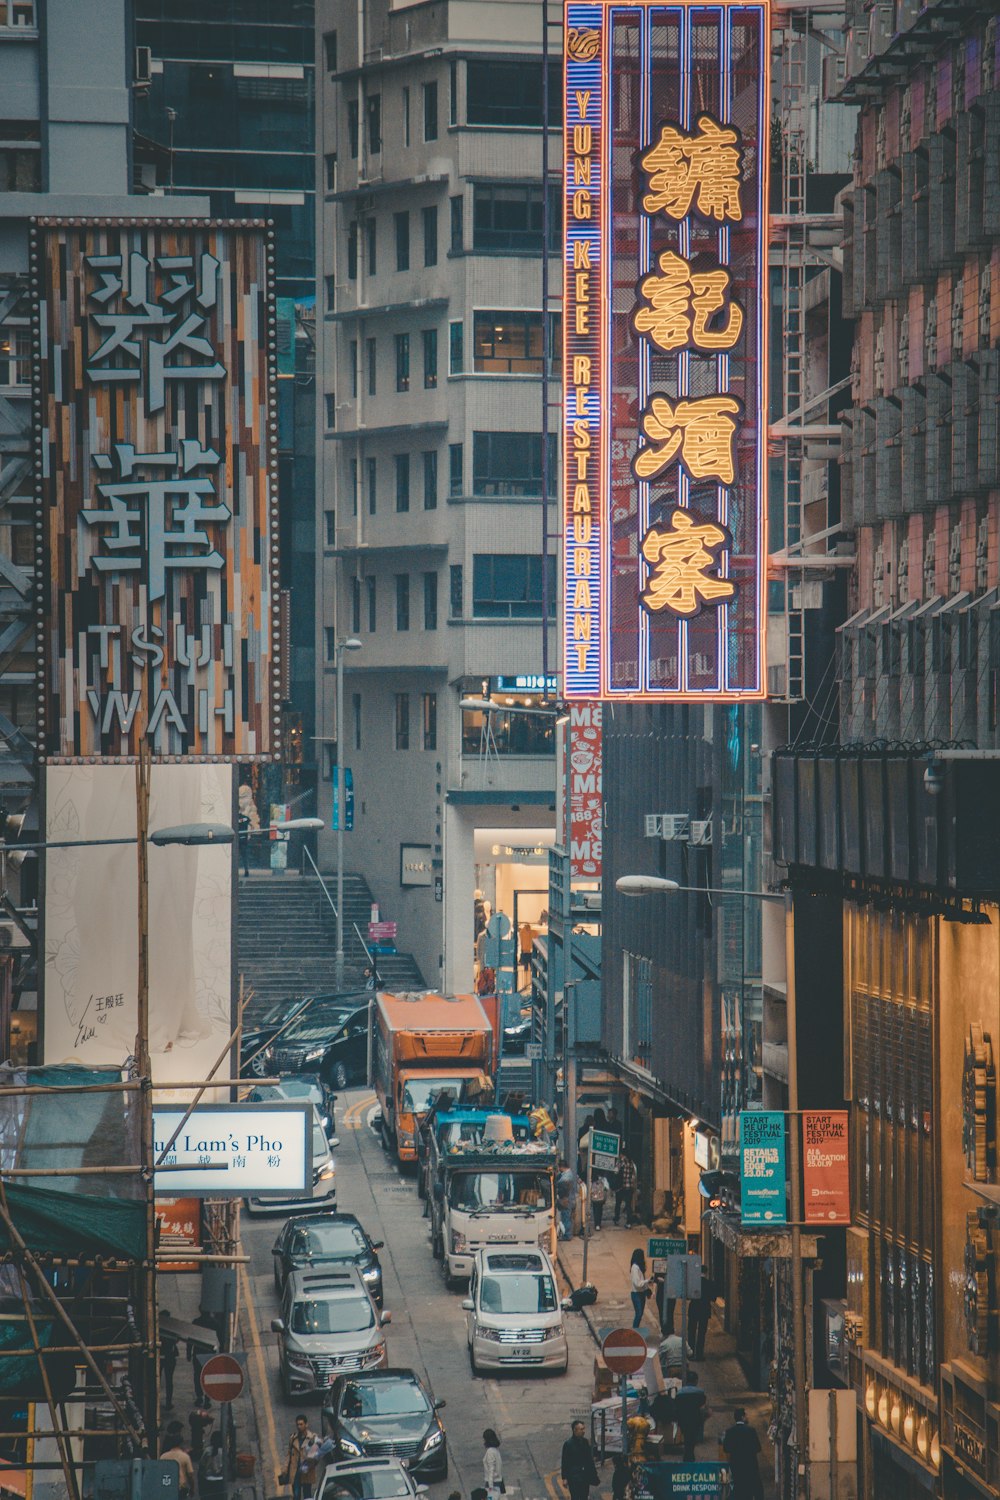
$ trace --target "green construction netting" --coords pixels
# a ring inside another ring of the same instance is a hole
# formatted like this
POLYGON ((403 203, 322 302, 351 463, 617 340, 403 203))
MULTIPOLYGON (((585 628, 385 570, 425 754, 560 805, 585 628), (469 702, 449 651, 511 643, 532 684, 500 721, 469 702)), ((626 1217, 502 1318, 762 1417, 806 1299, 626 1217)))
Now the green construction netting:
MULTIPOLYGON (((31 1250, 55 1255, 88 1257, 100 1255, 122 1259, 139 1259, 145 1255, 146 1211, 144 1202, 97 1198, 85 1193, 73 1193, 6 1182, 5 1188, 9 1212, 17 1230, 31 1250)), ((0 1220, 0 1254, 10 1248, 10 1239, 5 1225, 0 1220)))

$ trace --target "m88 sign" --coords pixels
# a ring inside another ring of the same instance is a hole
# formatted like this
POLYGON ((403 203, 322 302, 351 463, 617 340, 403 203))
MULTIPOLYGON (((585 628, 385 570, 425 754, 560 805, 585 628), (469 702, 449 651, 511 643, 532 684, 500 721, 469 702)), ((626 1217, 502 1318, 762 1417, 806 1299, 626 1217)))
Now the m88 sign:
POLYGON ((764 638, 766 567, 766 354, 768 7, 764 4, 614 4, 604 1, 565 6, 564 508, 565 696, 629 701, 752 700, 765 697, 764 638))

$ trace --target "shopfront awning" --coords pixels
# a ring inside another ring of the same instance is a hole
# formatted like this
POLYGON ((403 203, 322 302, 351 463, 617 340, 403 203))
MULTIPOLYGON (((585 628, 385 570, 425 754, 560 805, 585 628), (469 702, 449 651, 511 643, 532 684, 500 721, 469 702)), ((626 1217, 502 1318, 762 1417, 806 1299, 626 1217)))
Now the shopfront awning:
MULTIPOLYGON (((718 1240, 732 1253, 739 1257, 787 1259, 791 1257, 791 1230, 787 1228, 771 1228, 764 1230, 744 1229, 735 1214, 709 1210, 704 1217, 714 1238, 718 1240)), ((801 1253, 804 1259, 819 1258, 818 1236, 804 1231, 801 1236, 801 1253)))

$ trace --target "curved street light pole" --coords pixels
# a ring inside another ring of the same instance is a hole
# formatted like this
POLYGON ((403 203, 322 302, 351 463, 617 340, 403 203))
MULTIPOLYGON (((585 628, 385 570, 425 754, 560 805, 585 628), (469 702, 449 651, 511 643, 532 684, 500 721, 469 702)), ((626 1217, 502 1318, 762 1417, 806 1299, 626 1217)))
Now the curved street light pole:
POLYGON ((339 992, 343 987, 345 954, 344 949, 343 897, 344 887, 344 830, 346 818, 345 765, 346 736, 344 729, 343 655, 345 650, 361 650, 362 642, 353 636, 337 642, 335 650, 336 680, 337 763, 336 770, 337 806, 336 851, 337 855, 335 987, 339 992))

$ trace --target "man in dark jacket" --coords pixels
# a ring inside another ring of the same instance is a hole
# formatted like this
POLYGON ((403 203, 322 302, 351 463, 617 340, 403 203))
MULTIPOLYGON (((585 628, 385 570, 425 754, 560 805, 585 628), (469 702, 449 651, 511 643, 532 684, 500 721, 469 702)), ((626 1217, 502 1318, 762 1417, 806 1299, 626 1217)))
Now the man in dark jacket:
POLYGON ((570 1500, 588 1500, 590 1488, 599 1484, 599 1479, 591 1448, 585 1437, 585 1427, 583 1421, 573 1421, 571 1435, 563 1445, 561 1459, 561 1476, 569 1492, 570 1500))
POLYGON ((708 1415, 706 1396, 699 1386, 697 1373, 689 1368, 686 1384, 675 1390, 672 1400, 674 1419, 680 1427, 684 1443, 683 1456, 685 1461, 693 1461, 696 1457, 696 1445, 702 1438, 705 1421, 708 1415))
POLYGON ((744 1408, 736 1408, 734 1412, 734 1423, 725 1432, 722 1442, 723 1449, 727 1456, 732 1476, 731 1500, 763 1500, 763 1490, 757 1457, 761 1450, 761 1446, 757 1431, 747 1422, 744 1408))

